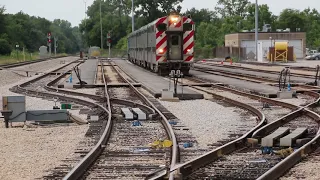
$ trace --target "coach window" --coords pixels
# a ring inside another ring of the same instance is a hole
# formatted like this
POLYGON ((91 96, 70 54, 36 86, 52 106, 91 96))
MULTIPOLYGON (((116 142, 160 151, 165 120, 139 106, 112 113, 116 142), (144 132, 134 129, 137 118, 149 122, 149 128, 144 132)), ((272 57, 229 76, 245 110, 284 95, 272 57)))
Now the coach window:
POLYGON ((192 24, 190 23, 186 23, 184 24, 183 25, 183 31, 191 31, 192 29, 192 24))
POLYGON ((160 23, 162 24, 158 24, 157 27, 158 31, 166 31, 167 29, 166 24, 164 23, 160 23))
POLYGON ((179 45, 179 36, 177 35, 172 35, 171 40, 171 44, 174 45, 179 45))

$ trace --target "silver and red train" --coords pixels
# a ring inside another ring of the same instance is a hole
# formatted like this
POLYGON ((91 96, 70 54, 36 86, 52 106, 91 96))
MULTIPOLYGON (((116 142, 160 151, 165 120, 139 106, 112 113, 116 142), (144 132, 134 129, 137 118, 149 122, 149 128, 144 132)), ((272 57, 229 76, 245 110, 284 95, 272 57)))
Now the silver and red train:
POLYGON ((131 33, 128 37, 128 58, 130 61, 143 67, 151 70, 161 75, 168 75, 171 70, 180 70, 183 74, 187 75, 194 60, 194 33, 195 28, 194 23, 190 17, 182 16, 176 13, 163 17, 159 18, 153 22, 131 33))

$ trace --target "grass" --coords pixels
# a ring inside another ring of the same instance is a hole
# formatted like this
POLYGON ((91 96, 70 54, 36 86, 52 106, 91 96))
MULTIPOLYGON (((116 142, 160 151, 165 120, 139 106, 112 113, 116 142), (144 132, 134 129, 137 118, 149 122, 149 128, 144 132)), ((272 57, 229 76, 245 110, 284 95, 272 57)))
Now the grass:
MULTIPOLYGON (((39 59, 39 54, 38 52, 32 53, 26 52, 24 57, 23 52, 19 52, 17 57, 17 53, 16 52, 12 52, 11 55, 7 55, 7 56, 0 55, 0 65, 6 64, 17 63, 17 62, 30 61, 39 59)), ((66 55, 68 54, 63 53, 61 54, 57 54, 57 56, 66 55)))
POLYGON ((25 60, 25 61, 29 61, 38 59, 39 57, 38 53, 25 53, 25 54, 24 56, 22 52, 18 52, 18 57, 16 52, 12 52, 11 55, 6 56, 0 55, 0 64, 7 64, 21 62, 25 60))

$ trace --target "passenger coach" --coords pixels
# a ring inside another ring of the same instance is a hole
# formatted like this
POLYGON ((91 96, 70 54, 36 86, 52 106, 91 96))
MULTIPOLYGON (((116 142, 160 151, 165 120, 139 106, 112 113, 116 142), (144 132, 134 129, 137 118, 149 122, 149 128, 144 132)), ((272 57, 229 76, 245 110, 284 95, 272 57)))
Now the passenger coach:
POLYGON ((194 23, 190 17, 186 17, 175 13, 164 17, 159 18, 153 22, 131 33, 128 38, 128 59, 132 62, 151 70, 161 75, 168 75, 171 70, 181 70, 185 74, 189 74, 190 67, 194 60, 194 23))

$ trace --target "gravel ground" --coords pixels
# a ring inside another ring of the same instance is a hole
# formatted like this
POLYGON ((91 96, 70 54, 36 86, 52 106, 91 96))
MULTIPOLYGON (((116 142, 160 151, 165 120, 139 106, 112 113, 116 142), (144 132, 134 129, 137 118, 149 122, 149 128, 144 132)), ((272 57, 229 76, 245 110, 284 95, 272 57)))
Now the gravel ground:
POLYGON ((257 124, 255 118, 248 118, 245 122, 241 117, 241 113, 247 112, 239 108, 231 107, 225 107, 216 103, 206 100, 196 100, 192 101, 170 102, 160 101, 163 106, 173 113, 176 117, 180 119, 183 124, 190 128, 190 130, 195 137, 198 142, 198 148, 208 148, 209 143, 210 144, 229 139, 228 135, 233 132, 238 131, 243 127, 253 127, 257 124))
POLYGON ((89 125, 84 125, 82 126, 71 126, 47 128, 16 128, 2 129, 0 132, 0 142, 1 146, 0 151, 0 160, 3 165, 0 169, 0 179, 4 180, 7 179, 31 179, 40 178, 44 175, 46 170, 53 168, 62 163, 61 160, 73 155, 73 151, 75 150, 78 143, 83 139, 89 125))
POLYGON ((320 167, 320 148, 318 148, 317 151, 318 152, 314 155, 310 155, 305 159, 296 165, 291 169, 289 171, 285 176, 280 178, 280 180, 293 180, 302 179, 315 180, 319 180, 320 178, 320 173, 319 175, 320 167))
MULTIPOLYGON (((72 155, 78 144, 84 137, 89 125, 75 126, 52 127, 40 128, 42 127, 34 128, 24 126, 24 128, 14 128, 4 129, 4 124, 2 119, 0 119, 0 141, 1 147, 0 152, 0 160, 4 166, 0 170, 0 179, 32 179, 39 178, 47 173, 45 171, 60 165, 62 160, 72 155)), ((2 70, 0 73, 0 82, 2 85, 0 88, 0 108, 2 108, 2 96, 9 96, 20 95, 9 91, 8 89, 38 76, 28 77, 19 76, 11 72, 2 70)), ((27 110, 41 110, 52 109, 54 102, 45 100, 38 98, 26 96, 26 106, 27 110)), ((64 65, 65 64, 60 64, 60 59, 53 60, 26 66, 15 68, 16 69, 27 69, 31 71, 35 71, 41 69, 41 71, 50 71, 64 65)), ((79 117, 86 119, 85 115, 79 115, 79 110, 70 110, 71 113, 79 117)), ((61 58, 69 62, 77 59, 75 58, 61 58)))
POLYGON ((84 88, 80 89, 70 89, 73 91, 82 93, 91 94, 95 95, 98 89, 96 88, 84 88))
POLYGON ((73 61, 77 59, 76 57, 66 57, 68 58, 63 58, 55 59, 47 61, 37 63, 23 66, 12 68, 11 69, 16 71, 16 73, 11 72, 10 71, 2 70, 0 72, 0 84, 11 84, 23 79, 27 79, 27 77, 22 77, 27 75, 26 74, 26 73, 21 71, 26 71, 26 70, 30 71, 29 76, 34 76, 36 72, 44 72, 52 70, 62 66, 66 64, 60 64, 61 59, 62 60, 65 60, 66 63, 73 61), (16 74, 17 73, 22 75, 24 76, 20 76, 16 74), (30 72, 33 71, 35 72, 30 72))
POLYGON ((297 94, 297 98, 287 99, 275 99, 277 100, 288 103, 293 104, 297 106, 301 106, 305 105, 314 101, 315 99, 310 96, 309 96, 302 94, 297 94))
POLYGON ((220 95, 237 100, 238 101, 248 104, 258 109, 263 112, 265 116, 269 123, 279 119, 280 118, 291 112, 291 110, 289 109, 278 106, 270 106, 270 108, 263 108, 263 107, 262 103, 256 100, 243 96, 232 93, 227 91, 223 91, 218 89, 212 89, 204 88, 211 91, 219 95, 220 95))

